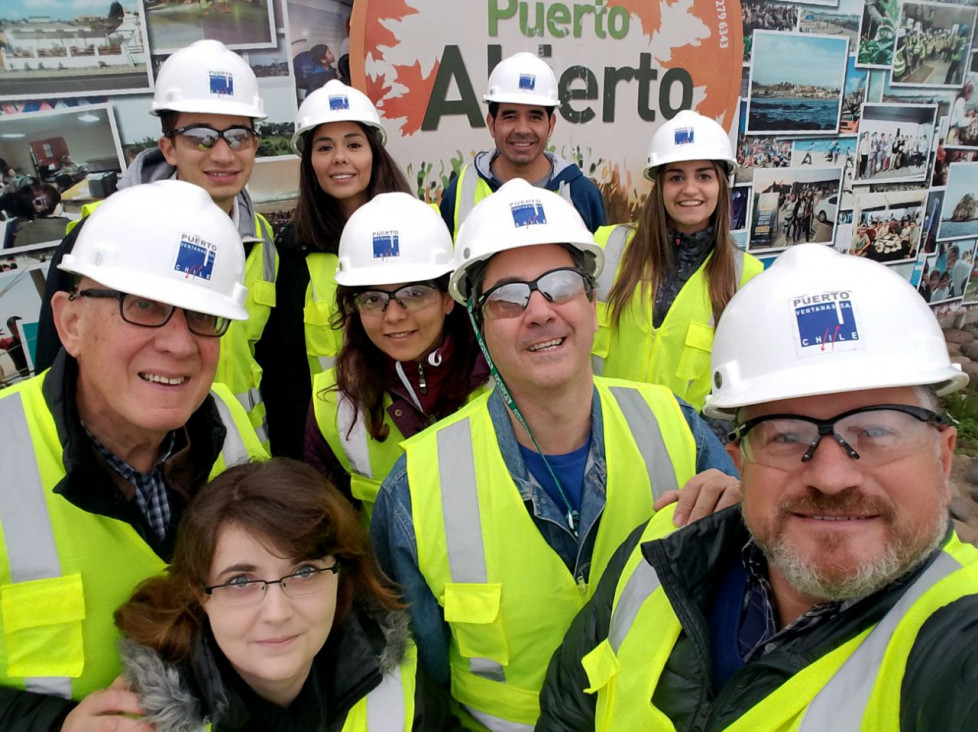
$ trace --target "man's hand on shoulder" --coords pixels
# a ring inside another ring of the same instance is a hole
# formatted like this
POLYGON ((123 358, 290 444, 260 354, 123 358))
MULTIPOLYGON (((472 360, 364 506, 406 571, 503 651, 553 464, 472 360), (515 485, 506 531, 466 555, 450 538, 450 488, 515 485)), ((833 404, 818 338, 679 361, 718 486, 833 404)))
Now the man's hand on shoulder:
POLYGON ((740 480, 716 469, 711 468, 692 477, 681 490, 667 492, 655 502, 654 507, 657 511, 672 503, 677 503, 673 519, 676 526, 680 527, 740 502, 741 498, 740 480))
POLYGON ((120 676, 106 689, 93 692, 83 699, 67 717, 62 727, 62 732, 155 732, 155 726, 142 720, 143 712, 140 706, 138 696, 130 690, 126 679, 120 676))

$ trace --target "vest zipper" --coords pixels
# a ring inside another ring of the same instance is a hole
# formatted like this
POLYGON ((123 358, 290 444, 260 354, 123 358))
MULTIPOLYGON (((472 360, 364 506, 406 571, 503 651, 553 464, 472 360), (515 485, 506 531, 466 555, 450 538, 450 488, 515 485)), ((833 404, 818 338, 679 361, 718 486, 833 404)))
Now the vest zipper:
POLYGON ((423 361, 418 361, 419 390, 422 394, 426 394, 427 388, 424 371, 423 361))

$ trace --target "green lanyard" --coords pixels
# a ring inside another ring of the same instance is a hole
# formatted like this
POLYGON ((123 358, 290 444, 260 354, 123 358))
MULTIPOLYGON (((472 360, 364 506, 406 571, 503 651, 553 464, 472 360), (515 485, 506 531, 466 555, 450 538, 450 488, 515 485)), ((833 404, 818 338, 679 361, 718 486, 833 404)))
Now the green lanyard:
POLYGON ((477 342, 486 360, 497 387, 506 405, 515 416, 521 426, 525 429, 554 482, 565 505, 566 511, 565 517, 568 527, 576 539, 579 534, 579 512, 574 509, 565 491, 541 448, 497 369, 485 342, 475 317, 474 298, 470 296, 466 303, 466 309, 471 323, 475 332, 477 342))

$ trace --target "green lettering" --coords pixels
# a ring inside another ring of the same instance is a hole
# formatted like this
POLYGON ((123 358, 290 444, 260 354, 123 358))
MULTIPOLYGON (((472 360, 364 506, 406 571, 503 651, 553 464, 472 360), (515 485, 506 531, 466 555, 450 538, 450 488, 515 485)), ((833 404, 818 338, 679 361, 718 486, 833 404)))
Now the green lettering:
POLYGON ((494 37, 498 35, 498 26, 499 20, 505 20, 511 18, 515 15, 517 8, 517 0, 513 0, 505 3, 505 8, 500 8, 498 0, 489 0, 488 25, 489 31, 488 33, 490 37, 494 37))
POLYGON ((595 75, 586 67, 578 65, 570 67, 564 71, 560 78, 558 91, 560 103, 559 107, 561 116, 572 124, 583 124, 592 120, 596 115, 593 109, 589 106, 579 110, 570 105, 571 100, 596 100, 598 96, 598 84, 595 75), (584 81, 584 88, 570 88, 575 81, 584 81))
POLYGON ((574 29, 573 34, 575 38, 580 38, 582 35, 582 20, 585 14, 594 14, 595 11, 593 7, 589 5, 574 4, 574 29))
POLYGON ((559 26, 564 25, 570 22, 570 12, 566 5, 559 3, 555 3, 548 8, 547 13, 547 27, 550 34, 557 38, 563 38, 568 34, 568 30, 559 26))
POLYGON ((544 6, 540 3, 535 3, 535 21, 532 29, 529 24, 529 9, 527 3, 523 2, 519 4, 520 23, 520 27, 522 34, 528 37, 544 35, 544 27, 545 23, 544 16, 544 6))
POLYGON ((689 72, 682 68, 671 68, 664 72, 659 89, 659 107, 666 120, 672 119, 678 112, 692 107, 693 89, 693 80, 689 72), (678 106, 673 107, 671 103, 671 91, 674 83, 679 83, 682 88, 682 100, 678 106))
POLYGON ((482 109, 472 85, 458 46, 448 44, 443 52, 426 110, 421 129, 427 131, 437 130, 442 116, 466 115, 471 128, 485 127, 482 109), (458 88, 462 99, 448 101, 446 97, 453 78, 458 88))
POLYGON ((615 40, 620 40, 626 37, 628 33, 630 20, 628 11, 624 7, 616 6, 608 9, 608 32, 615 40))

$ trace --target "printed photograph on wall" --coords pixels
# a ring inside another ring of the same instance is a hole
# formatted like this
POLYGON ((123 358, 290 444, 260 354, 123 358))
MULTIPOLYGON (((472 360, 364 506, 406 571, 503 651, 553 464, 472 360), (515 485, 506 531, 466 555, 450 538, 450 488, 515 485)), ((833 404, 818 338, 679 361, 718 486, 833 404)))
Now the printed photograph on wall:
POLYGON ((940 220, 940 216, 944 199, 945 189, 931 189, 926 202, 922 236, 923 244, 923 251, 928 254, 936 252, 937 246, 937 238, 939 230, 940 220))
POLYGON ((893 61, 893 52, 896 39, 899 13, 899 0, 866 0, 862 12, 862 20, 860 28, 860 40, 857 55, 857 65, 890 69, 893 61))
POLYGON ((842 114, 840 124, 840 132, 854 134, 859 131, 859 123, 863 105, 866 101, 869 71, 855 66, 855 56, 848 56, 845 81, 845 87, 842 104, 842 114))
POLYGON ((978 236, 978 163, 958 163, 950 163, 946 190, 944 198, 938 240, 969 238, 978 236))
POLYGON ((799 8, 777 0, 741 0, 741 9, 744 45, 744 63, 751 62, 753 42, 753 33, 757 30, 781 31, 795 31, 799 17, 799 8))
POLYGON ((754 59, 751 70, 751 94, 748 102, 747 133, 811 133, 838 134, 847 59, 848 40, 844 37, 758 31, 754 35, 754 59))
POLYGON ((792 153, 792 139, 767 135, 746 135, 746 100, 740 100, 741 112, 739 116, 736 154, 738 167, 735 172, 735 183, 750 183, 753 179, 753 173, 756 168, 782 168, 789 167, 792 153))
POLYGON ((4 215, 13 223, 6 228, 3 249, 19 248, 60 241, 70 220, 77 219, 84 204, 104 198, 114 191, 123 166, 121 146, 110 105, 90 105, 82 107, 23 115, 0 115, 0 156, 19 179, 13 191, 4 194, 4 215))
POLYGON ((856 182, 881 182, 926 181, 928 157, 933 139, 937 107, 888 104, 865 104, 863 111, 857 146, 858 163, 855 178, 856 182))
POLYGON ((938 252, 925 258, 919 282, 917 286, 919 292, 926 302, 932 305, 961 301, 966 293, 974 260, 975 240, 963 240, 959 242, 941 242, 938 252), (962 260, 962 253, 969 258, 968 262, 962 260), (955 272, 957 272, 957 289, 955 285, 955 272))
POLYGON ((349 33, 352 8, 350 4, 331 0, 289 0, 286 4, 287 21, 290 43, 288 52, 298 105, 306 96, 332 79, 338 79, 350 85, 349 33))
POLYGON ((852 193, 855 164, 856 136, 845 137, 813 139, 796 139, 793 144, 793 150, 791 158, 791 167, 835 168, 840 166, 843 170, 840 204, 841 208, 852 208, 852 193))
POLYGON ((853 216, 854 228, 851 240, 850 253, 884 263, 915 260, 920 250, 926 193, 922 191, 873 192, 856 195, 856 205, 853 216))
POLYGON ((56 98, 60 96, 80 96, 145 92, 151 87, 146 27, 139 0, 75 0, 69 3, 37 3, 18 0, 0 0, 0 100, 56 98))
POLYGON ((37 324, 46 275, 47 264, 26 266, 5 256, 0 263, 0 340, 0 389, 30 376, 33 369, 37 324))
POLYGON ((975 9, 940 3, 903 2, 897 34, 897 41, 893 58, 891 85, 935 86, 956 87, 961 85, 968 65, 976 13, 975 9))
POLYGON ((849 40, 850 53, 855 51, 859 38, 859 28, 863 4, 862 0, 839 0, 837 7, 825 8, 802 7, 798 25, 799 32, 826 35, 835 35, 846 36, 849 40))
POLYGON ((747 214, 751 199, 751 186, 734 186, 731 190, 731 230, 742 230, 746 229, 747 223, 747 214))
MULTIPOLYGON (((967 274, 967 279, 964 285, 963 294, 964 303, 969 304, 978 302, 978 270, 975 259, 977 240, 962 240, 954 243, 959 245, 961 250, 960 257, 963 271, 967 274)), ((952 285, 957 281, 952 270, 952 285)))
POLYGON ((779 249, 805 242, 831 242, 834 237, 834 228, 837 216, 842 168, 790 168, 754 171, 753 200, 748 251, 779 249))
POLYGON ((218 40, 234 50, 275 47, 276 39, 272 0, 189 0, 171 3, 167 0, 144 0, 147 27, 153 54, 168 55, 199 40, 205 39, 218 40))
POLYGON ((978 83, 978 54, 972 54, 970 68, 965 81, 961 88, 957 90, 951 104, 946 141, 947 146, 971 148, 978 148, 978 97, 975 93, 975 88, 978 83))

